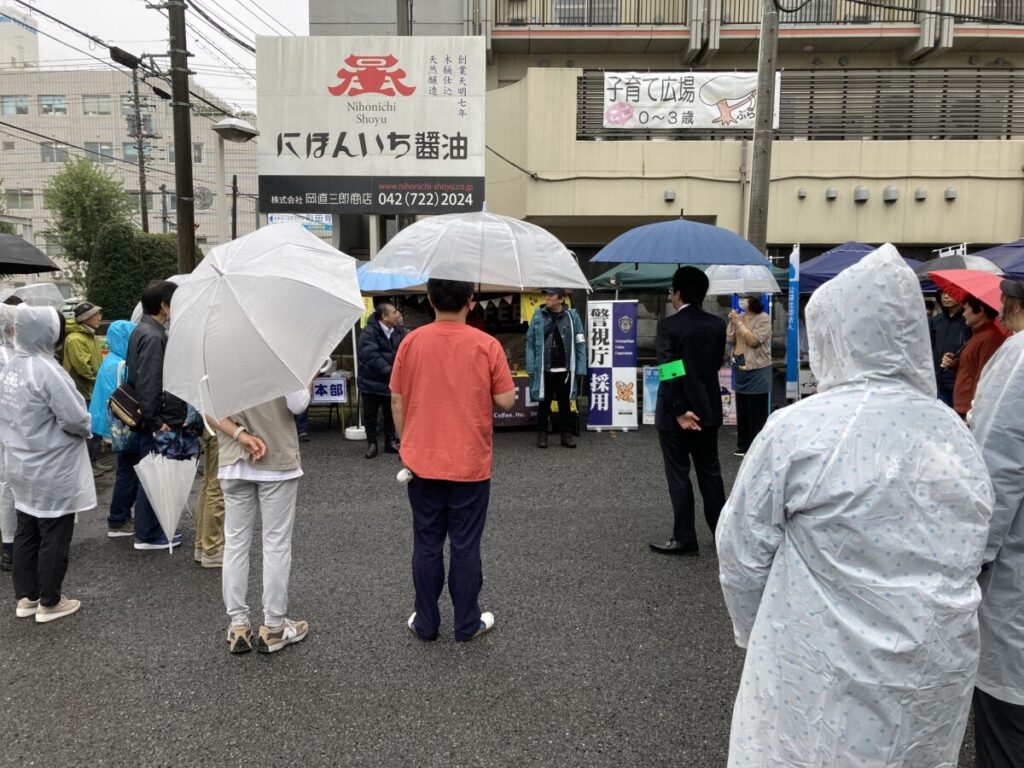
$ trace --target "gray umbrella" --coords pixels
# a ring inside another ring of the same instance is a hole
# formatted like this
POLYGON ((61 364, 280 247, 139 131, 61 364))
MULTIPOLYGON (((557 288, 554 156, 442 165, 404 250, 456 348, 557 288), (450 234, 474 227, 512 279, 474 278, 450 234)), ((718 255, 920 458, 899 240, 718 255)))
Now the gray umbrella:
POLYGON ((914 270, 920 279, 927 279, 928 272, 959 269, 989 272, 998 275, 1005 274, 998 266, 986 258, 975 255, 953 255, 936 258, 923 262, 914 270))
POLYGON ((0 234, 0 274, 28 274, 49 271, 58 271, 61 269, 48 256, 35 246, 18 236, 6 234, 0 234))

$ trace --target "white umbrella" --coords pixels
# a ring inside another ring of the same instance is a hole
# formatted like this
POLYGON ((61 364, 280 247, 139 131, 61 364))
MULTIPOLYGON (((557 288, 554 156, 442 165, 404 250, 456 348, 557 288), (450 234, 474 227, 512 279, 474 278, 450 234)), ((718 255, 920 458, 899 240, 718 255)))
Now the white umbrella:
POLYGON ((307 387, 319 368, 364 311, 357 283, 355 260, 333 248, 294 221, 269 226, 213 249, 172 297, 169 338, 164 359, 164 389, 220 418, 307 387))
POLYGON ((756 265, 712 265, 707 268, 706 273, 710 282, 708 295, 721 295, 751 293, 779 293, 780 287, 768 268, 756 265))
POLYGON ((151 453, 142 458, 135 467, 135 471, 144 489, 168 542, 168 550, 173 552, 173 539, 196 475, 197 459, 175 460, 156 453, 151 453))
MULTIPOLYGON (((143 309, 140 301, 136 305, 130 318, 130 322, 137 324, 141 319, 143 315, 143 309)), ((168 278, 166 280, 180 286, 190 276, 186 274, 181 275, 175 275, 168 278)))
POLYGON ((550 287, 591 289, 573 254, 558 239, 544 229, 517 219, 483 212, 443 215, 421 220, 399 232, 363 270, 364 282, 375 275, 393 277, 402 290, 422 285, 430 278, 457 280, 473 283, 481 291, 534 290, 550 287))

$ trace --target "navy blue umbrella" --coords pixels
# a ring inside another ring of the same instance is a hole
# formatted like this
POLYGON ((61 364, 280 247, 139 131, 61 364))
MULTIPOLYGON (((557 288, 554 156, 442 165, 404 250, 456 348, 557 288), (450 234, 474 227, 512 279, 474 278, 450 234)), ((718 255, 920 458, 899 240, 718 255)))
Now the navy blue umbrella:
MULTIPOLYGON (((876 250, 875 246, 852 241, 844 243, 825 252, 801 265, 800 270, 800 293, 804 294, 812 292, 847 268, 858 262, 868 254, 876 250)), ((917 268, 921 263, 914 260, 904 258, 905 263, 912 269, 917 268)))
POLYGON ((979 251, 971 255, 987 258, 1002 269, 1008 276, 1019 279, 1024 279, 1024 238, 1014 242, 979 251))
POLYGON ((644 263, 690 265, 756 265, 770 268, 771 264, 756 248, 733 232, 720 227, 682 219, 677 219, 638 227, 624 233, 603 248, 593 257, 592 262, 622 263, 644 263))

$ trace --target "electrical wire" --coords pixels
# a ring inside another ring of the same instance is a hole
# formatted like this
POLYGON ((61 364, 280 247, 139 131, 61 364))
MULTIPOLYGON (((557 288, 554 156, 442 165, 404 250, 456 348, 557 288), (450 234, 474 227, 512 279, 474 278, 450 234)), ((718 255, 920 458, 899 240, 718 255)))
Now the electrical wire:
MULTIPOLYGON (((229 11, 217 0, 207 0, 213 5, 217 7, 221 13, 225 14, 234 20, 234 22, 241 26, 251 34, 254 40, 260 33, 251 27, 236 14, 233 14, 229 11)), ((223 20, 222 16, 218 17, 223 20)), ((237 31, 237 28, 233 28, 237 31)))
POLYGON ((255 54, 256 50, 255 47, 230 32, 223 26, 212 18, 210 14, 205 10, 194 0, 188 0, 189 7, 201 16, 209 25, 222 34, 225 38, 251 53, 255 54))
MULTIPOLYGON (((266 16, 291 36, 295 36, 296 33, 263 8, 256 0, 248 0, 266 16)), ((248 6, 245 0, 238 0, 239 4, 251 13, 256 18, 260 18, 248 6)), ((266 24, 270 29, 274 29, 271 25, 266 24)))

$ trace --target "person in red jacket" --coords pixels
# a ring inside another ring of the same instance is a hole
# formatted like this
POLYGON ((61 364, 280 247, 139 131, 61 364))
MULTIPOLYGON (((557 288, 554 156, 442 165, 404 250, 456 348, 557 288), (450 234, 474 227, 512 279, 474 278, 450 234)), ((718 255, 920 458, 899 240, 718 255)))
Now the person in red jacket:
POLYGON ((943 361, 945 367, 956 369, 953 404, 957 413, 964 417, 971 408, 977 384, 985 365, 1005 340, 1005 336, 995 321, 999 313, 973 296, 967 296, 964 301, 964 319, 972 334, 958 356, 947 352, 943 361))

